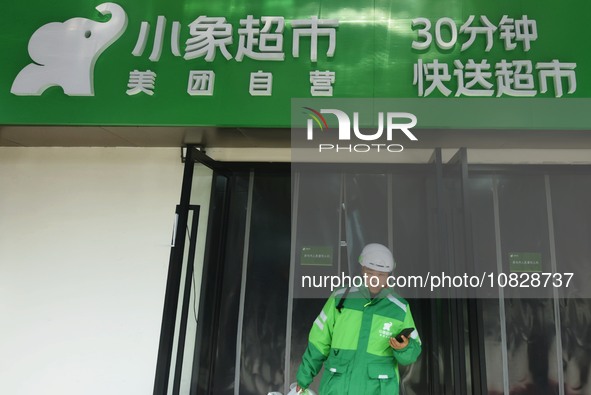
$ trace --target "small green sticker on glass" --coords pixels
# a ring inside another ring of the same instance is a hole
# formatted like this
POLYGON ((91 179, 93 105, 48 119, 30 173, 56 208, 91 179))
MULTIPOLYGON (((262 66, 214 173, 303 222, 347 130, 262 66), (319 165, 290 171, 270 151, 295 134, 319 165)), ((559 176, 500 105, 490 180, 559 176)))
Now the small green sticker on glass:
POLYGON ((332 247, 328 246, 308 246, 302 247, 301 258, 301 265, 320 266, 332 266, 333 262, 332 255, 333 257, 332 247))
POLYGON ((540 253, 521 252, 519 253, 509 253, 510 272, 542 272, 542 258, 540 253))

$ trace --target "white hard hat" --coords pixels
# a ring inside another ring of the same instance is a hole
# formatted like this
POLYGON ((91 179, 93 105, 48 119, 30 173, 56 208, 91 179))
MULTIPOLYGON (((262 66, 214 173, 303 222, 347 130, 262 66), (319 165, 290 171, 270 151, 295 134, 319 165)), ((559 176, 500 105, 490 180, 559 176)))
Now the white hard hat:
POLYGON ((386 246, 376 243, 370 243, 364 247, 359 258, 359 263, 364 266, 370 269, 382 272, 389 272, 393 271, 396 265, 392 254, 386 246))

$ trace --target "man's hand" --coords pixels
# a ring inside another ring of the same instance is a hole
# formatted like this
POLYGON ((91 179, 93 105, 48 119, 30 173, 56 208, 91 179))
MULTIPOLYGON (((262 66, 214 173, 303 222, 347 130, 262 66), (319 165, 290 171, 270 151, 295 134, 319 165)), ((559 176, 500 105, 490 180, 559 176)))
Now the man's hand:
POLYGON ((402 342, 398 342, 395 337, 391 337, 390 340, 390 346, 396 350, 401 350, 405 348, 408 345, 409 341, 409 340, 406 336, 402 335, 401 336, 403 340, 402 342))
POLYGON ((300 384, 297 384, 296 387, 296 391, 298 394, 303 393, 304 390, 298 385, 300 384))

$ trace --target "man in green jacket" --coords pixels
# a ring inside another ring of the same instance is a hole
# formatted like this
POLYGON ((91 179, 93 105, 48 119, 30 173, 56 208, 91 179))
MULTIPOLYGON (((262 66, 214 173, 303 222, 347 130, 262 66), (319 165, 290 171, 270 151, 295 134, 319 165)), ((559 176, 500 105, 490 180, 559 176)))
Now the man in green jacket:
POLYGON ((400 297, 387 287, 387 279, 395 267, 395 262, 389 249, 381 244, 372 243, 365 246, 359 259, 363 275, 376 278, 373 283, 367 280, 367 286, 339 289, 330 296, 311 328, 308 345, 297 373, 297 393, 304 393, 324 364, 325 370, 321 379, 319 391, 320 395, 367 395, 382 394, 395 395, 399 394, 399 379, 398 364, 406 365, 415 362, 421 352, 421 341, 416 328, 408 337, 402 336, 402 342, 398 342, 395 338, 404 328, 415 328, 414 321, 407 301, 400 297))

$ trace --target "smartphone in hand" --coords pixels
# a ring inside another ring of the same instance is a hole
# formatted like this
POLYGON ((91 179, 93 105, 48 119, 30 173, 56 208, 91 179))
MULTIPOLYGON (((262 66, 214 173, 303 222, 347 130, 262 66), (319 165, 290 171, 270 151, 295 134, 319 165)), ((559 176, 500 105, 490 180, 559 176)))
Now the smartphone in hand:
POLYGON ((395 336, 395 339, 399 342, 403 342, 402 336, 403 336, 407 338, 411 335, 410 334, 416 329, 412 328, 404 328, 399 334, 395 336))

